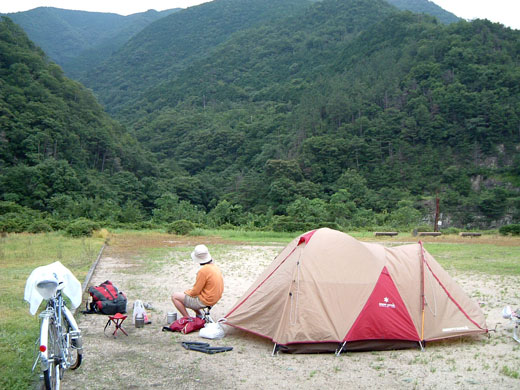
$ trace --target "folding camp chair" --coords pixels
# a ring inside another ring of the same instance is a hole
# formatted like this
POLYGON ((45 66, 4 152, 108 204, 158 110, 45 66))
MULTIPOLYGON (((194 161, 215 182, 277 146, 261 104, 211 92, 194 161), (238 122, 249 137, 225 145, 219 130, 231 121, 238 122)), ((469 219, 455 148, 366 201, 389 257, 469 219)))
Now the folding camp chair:
POLYGON ((206 323, 213 323, 215 322, 212 318, 210 314, 210 309, 211 311, 212 306, 207 306, 203 309, 203 319, 204 319, 206 323))
POLYGON ((119 330, 121 330, 127 337, 128 335, 122 326, 122 325, 124 321, 127 317, 127 315, 123 315, 120 313, 116 313, 115 315, 111 316, 109 316, 109 320, 105 326, 104 331, 105 332, 107 327, 111 324, 109 323, 114 323, 115 327, 115 329, 113 333, 112 334, 115 338, 118 331, 119 330))

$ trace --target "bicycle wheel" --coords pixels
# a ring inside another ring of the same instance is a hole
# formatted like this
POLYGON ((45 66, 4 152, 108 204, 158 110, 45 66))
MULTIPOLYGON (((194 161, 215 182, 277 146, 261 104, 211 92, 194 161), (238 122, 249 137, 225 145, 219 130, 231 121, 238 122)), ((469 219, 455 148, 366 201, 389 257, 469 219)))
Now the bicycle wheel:
POLYGON ((63 316, 63 320, 62 328, 64 331, 64 336, 67 341, 66 349, 67 349, 66 353, 68 366, 71 370, 75 370, 81 365, 82 359, 82 354, 78 351, 77 347, 78 339, 73 339, 71 335, 72 327, 65 316, 63 316))
POLYGON ((48 369, 43 371, 44 381, 44 385, 46 390, 59 390, 60 384, 60 377, 61 373, 60 366, 60 352, 59 354, 58 335, 57 328, 53 318, 49 319, 48 331, 47 354, 48 354, 49 364, 48 369))

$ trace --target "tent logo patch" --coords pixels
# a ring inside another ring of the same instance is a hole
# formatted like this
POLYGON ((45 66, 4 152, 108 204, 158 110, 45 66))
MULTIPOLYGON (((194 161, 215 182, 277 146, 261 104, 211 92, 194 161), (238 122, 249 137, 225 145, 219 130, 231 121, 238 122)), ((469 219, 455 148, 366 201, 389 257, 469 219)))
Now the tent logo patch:
POLYGON ((456 332, 465 331, 469 330, 468 326, 460 326, 462 327, 445 328, 442 329, 442 332, 456 332))
POLYGON ((391 303, 390 304, 388 296, 383 299, 383 302, 379 302, 379 307, 386 308, 388 308, 395 309, 396 307, 395 303, 391 303))

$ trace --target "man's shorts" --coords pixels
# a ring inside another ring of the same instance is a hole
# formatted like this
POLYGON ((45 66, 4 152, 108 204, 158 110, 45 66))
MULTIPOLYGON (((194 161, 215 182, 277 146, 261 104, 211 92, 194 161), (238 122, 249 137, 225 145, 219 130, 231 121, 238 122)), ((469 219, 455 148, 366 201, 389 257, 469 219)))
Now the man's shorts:
POLYGON ((195 310, 199 310, 204 308, 208 305, 203 304, 199 299, 198 297, 192 297, 186 294, 185 293, 184 303, 185 307, 195 310))

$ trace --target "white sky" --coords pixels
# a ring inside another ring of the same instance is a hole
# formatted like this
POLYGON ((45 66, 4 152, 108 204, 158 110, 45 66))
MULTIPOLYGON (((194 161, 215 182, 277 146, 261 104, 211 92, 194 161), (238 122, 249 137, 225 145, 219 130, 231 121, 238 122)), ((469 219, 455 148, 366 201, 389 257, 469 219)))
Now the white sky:
POLYGON ((462 18, 470 20, 475 19, 486 19, 504 24, 506 26, 516 29, 520 29, 520 0, 433 0, 433 2, 448 11, 462 18))
MULTIPOLYGON (((0 13, 6 13, 24 11, 41 6, 47 6, 66 9, 82 10, 94 12, 109 12, 127 15, 154 9, 158 11, 174 8, 185 8, 206 2, 211 0, 149 0, 145 1, 111 0, 0 0, 0 13)), ((494 22, 499 22, 509 27, 520 29, 520 0, 431 0, 436 4, 460 17, 471 20, 477 18, 488 19, 494 22)))

